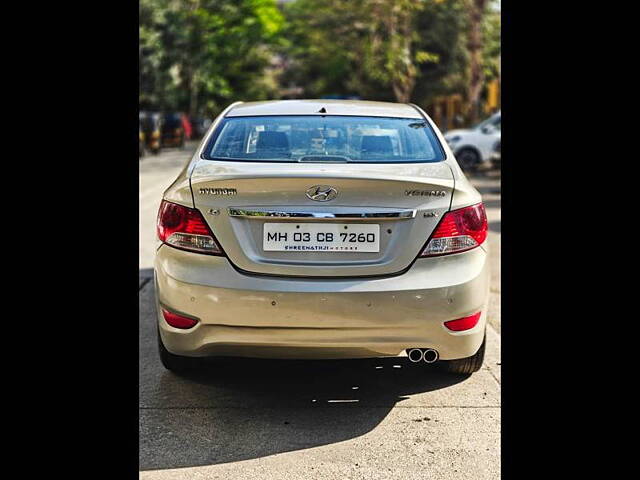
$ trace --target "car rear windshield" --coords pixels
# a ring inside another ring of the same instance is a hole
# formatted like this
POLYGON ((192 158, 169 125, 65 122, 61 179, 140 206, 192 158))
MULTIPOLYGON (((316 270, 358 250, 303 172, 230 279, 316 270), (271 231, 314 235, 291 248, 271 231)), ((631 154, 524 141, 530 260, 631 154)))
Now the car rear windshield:
POLYGON ((216 129, 203 153, 203 158, 211 160, 281 162, 342 162, 375 163, 436 162, 444 160, 445 154, 434 132, 428 122, 422 119, 381 117, 343 116, 276 116, 226 117, 216 129))

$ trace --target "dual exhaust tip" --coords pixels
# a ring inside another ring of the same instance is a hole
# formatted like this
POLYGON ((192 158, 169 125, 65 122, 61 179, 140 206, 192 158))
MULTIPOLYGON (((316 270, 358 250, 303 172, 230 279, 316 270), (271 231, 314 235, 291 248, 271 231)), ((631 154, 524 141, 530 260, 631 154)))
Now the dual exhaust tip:
POLYGON ((408 349, 407 352, 408 357, 411 362, 416 363, 423 361, 427 363, 433 363, 437 361, 439 357, 438 351, 430 348, 424 349, 414 348, 412 349, 408 349))

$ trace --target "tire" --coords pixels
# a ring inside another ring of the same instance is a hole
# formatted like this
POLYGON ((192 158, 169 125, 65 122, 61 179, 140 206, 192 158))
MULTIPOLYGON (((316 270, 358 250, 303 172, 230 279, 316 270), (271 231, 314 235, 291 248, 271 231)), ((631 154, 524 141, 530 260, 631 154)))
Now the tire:
POLYGON ((173 354, 167 350, 162 342, 159 331, 157 334, 159 355, 162 364, 166 369, 175 373, 182 373, 195 370, 199 368, 201 364, 200 359, 191 357, 186 357, 173 354))
POLYGON ((472 171, 477 169, 480 164, 481 160, 479 153, 475 150, 470 148, 462 148, 455 156, 461 168, 466 171, 472 171))
POLYGON ((441 361, 442 366, 445 371, 456 374, 465 375, 477 372, 482 366, 484 358, 486 341, 486 333, 479 349, 473 356, 461 359, 441 361))

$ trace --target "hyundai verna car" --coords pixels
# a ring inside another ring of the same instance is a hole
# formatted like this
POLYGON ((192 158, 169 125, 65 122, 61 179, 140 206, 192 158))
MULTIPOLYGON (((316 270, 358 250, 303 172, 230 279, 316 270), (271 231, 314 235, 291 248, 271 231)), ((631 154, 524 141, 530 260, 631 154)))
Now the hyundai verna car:
POLYGON ((406 357, 417 365, 436 362, 453 373, 468 374, 480 369, 484 354, 488 284, 487 220, 479 192, 464 177, 441 133, 424 111, 415 105, 360 101, 316 100, 291 100, 232 104, 215 119, 190 162, 164 194, 157 221, 159 244, 154 265, 160 359, 168 370, 181 371, 198 366, 202 357, 235 357, 321 359, 342 359, 376 357, 406 357))

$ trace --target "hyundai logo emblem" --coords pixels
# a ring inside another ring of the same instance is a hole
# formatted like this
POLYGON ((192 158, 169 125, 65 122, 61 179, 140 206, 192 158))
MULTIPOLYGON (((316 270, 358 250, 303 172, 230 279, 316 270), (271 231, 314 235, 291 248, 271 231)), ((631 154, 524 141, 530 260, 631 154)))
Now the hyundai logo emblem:
POLYGON ((323 202, 332 200, 336 198, 339 192, 333 187, 326 185, 316 185, 309 188, 306 192, 306 196, 311 200, 323 202))

